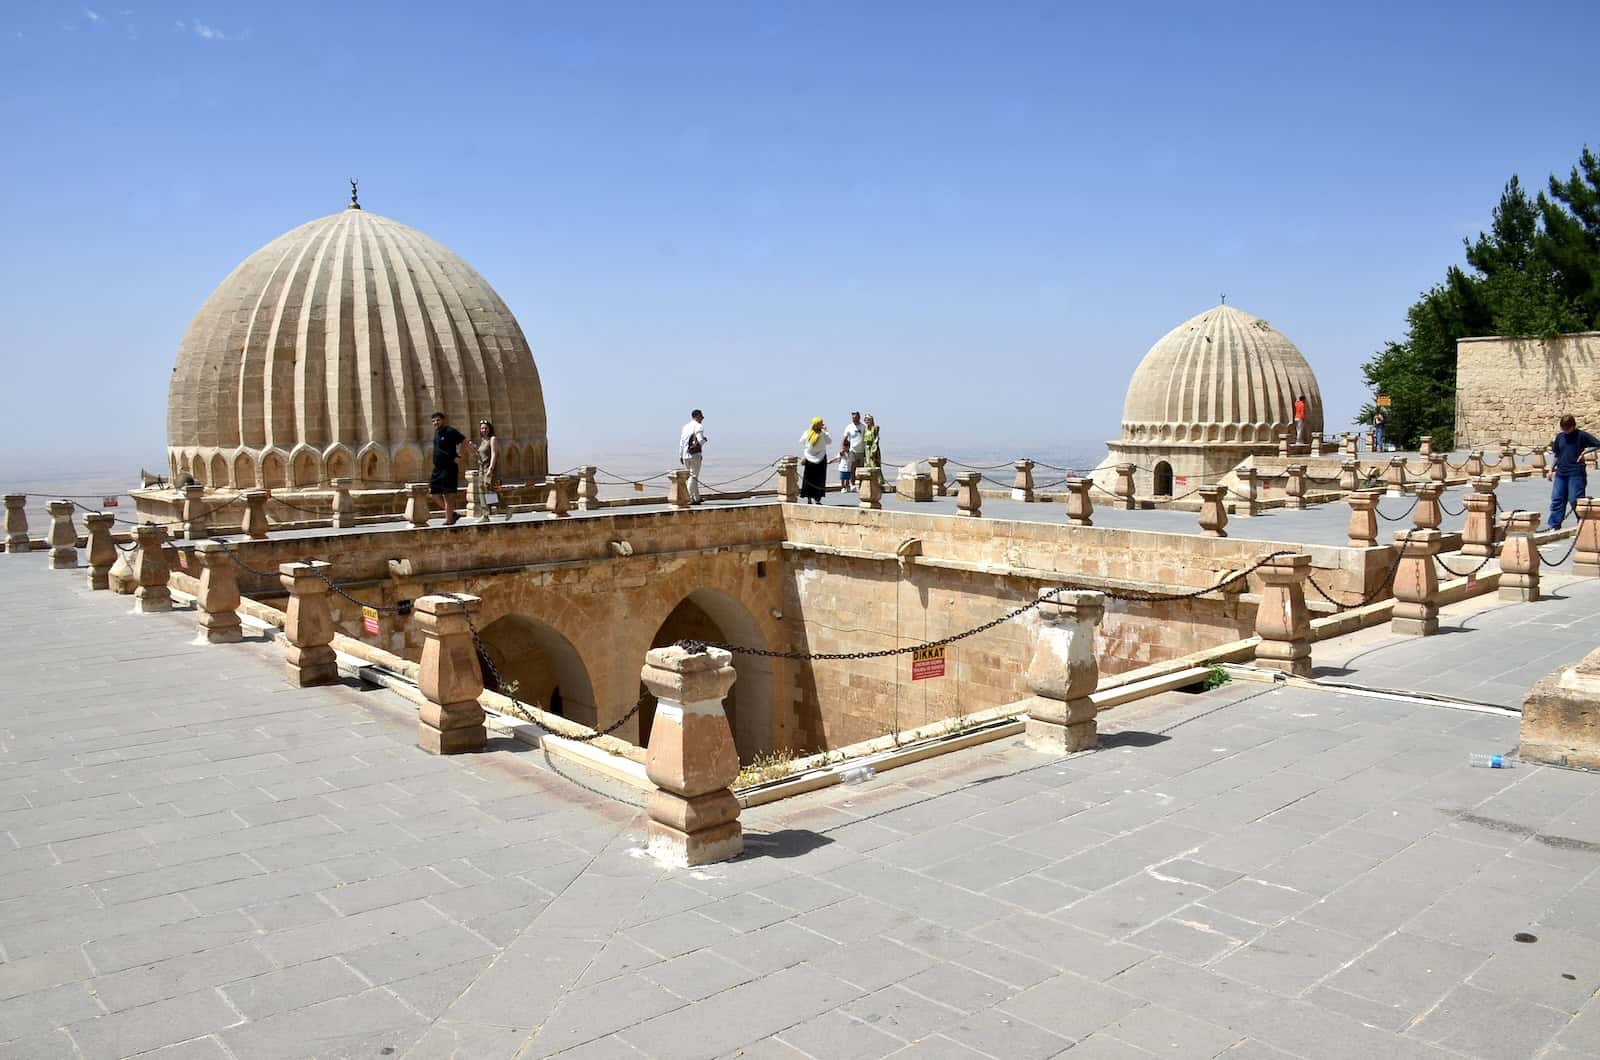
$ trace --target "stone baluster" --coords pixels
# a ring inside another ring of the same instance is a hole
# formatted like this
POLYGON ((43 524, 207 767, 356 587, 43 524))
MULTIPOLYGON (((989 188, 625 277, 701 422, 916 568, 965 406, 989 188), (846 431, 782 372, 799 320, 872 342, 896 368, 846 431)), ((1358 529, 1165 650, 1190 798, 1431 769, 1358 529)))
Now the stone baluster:
POLYGON ((1573 574, 1578 577, 1600 577, 1600 499, 1581 498, 1576 502, 1577 530, 1573 559, 1573 574))
POLYGON ((135 613, 144 613, 170 611, 173 604, 169 587, 170 569, 166 555, 164 537, 159 527, 143 524, 134 529, 134 537, 138 546, 133 572, 137 587, 135 591, 135 613))
POLYGON ((896 481, 896 496, 901 500, 911 502, 930 502, 933 498, 931 479, 927 473, 921 471, 918 462, 914 461, 900 468, 896 481))
POLYGON ((1439 484, 1428 482, 1417 486, 1415 490, 1417 502, 1413 509, 1413 524, 1416 529, 1439 529, 1442 516, 1439 500, 1443 488, 1439 484))
POLYGON ((1479 476, 1471 479, 1472 492, 1465 496, 1463 502, 1466 512, 1460 552, 1463 556, 1482 557, 1492 555, 1494 549, 1496 500, 1495 496, 1496 478, 1479 476))
POLYGON ((879 469, 875 467, 859 468, 856 477, 858 504, 860 509, 877 510, 882 508, 882 478, 879 469))
POLYGON ((736 678, 731 653, 713 647, 694 652, 676 645, 648 650, 640 678, 657 702, 646 754, 646 774, 656 788, 646 801, 648 852, 658 861, 671 867, 690 867, 736 858, 743 849, 739 804, 731 789, 741 766, 723 703, 736 678))
POLYGON ((431 518, 431 505, 428 482, 407 484, 408 495, 404 513, 407 520, 414 529, 428 526, 431 518))
POLYGON ((1351 510, 1347 531, 1349 547, 1362 548, 1376 546, 1378 537, 1377 509, 1383 493, 1378 490, 1358 490, 1347 496, 1346 501, 1351 510))
POLYGON ((1303 509, 1307 507, 1305 496, 1307 470, 1306 465, 1289 465, 1285 470, 1286 478, 1285 486, 1286 504, 1287 509, 1303 509))
POLYGON ((1360 464, 1358 459, 1344 459, 1341 464, 1339 486, 1342 491, 1348 493, 1358 489, 1360 482, 1360 464))
POLYGON ((1256 632, 1260 639, 1255 656, 1257 665, 1305 677, 1312 675, 1310 618, 1304 595, 1305 580, 1310 576, 1312 557, 1303 553, 1275 557, 1258 569, 1263 586, 1256 618, 1256 632))
POLYGON ((52 520, 49 536, 50 551, 48 564, 50 569, 76 569, 78 565, 77 546, 77 532, 73 522, 75 506, 71 500, 50 501, 46 507, 52 520))
POLYGON ((1243 514, 1250 518, 1260 514, 1263 491, 1259 470, 1251 466, 1245 470, 1241 479, 1246 501, 1246 509, 1243 514))
POLYGON ((1547 470, 1546 449, 1542 447, 1535 447, 1531 452, 1531 469, 1534 474, 1542 477, 1547 470))
POLYGON ((9 554, 28 553, 31 549, 26 512, 27 494, 8 494, 3 497, 5 509, 5 551, 9 554))
POLYGON ((1537 512, 1515 511, 1508 515, 1506 533, 1499 560, 1502 573, 1499 584, 1498 597, 1504 600, 1531 602, 1540 600, 1540 570, 1542 558, 1534 536, 1539 526, 1539 516, 1537 512))
POLYGON ((1390 495, 1402 495, 1406 484, 1406 462, 1403 456, 1391 457, 1385 477, 1385 482, 1390 495))
POLYGON ((1437 530, 1410 530, 1397 533, 1395 540, 1400 552, 1393 588, 1395 600, 1391 628, 1394 633, 1427 636, 1438 632, 1438 581, 1435 560, 1441 549, 1441 533, 1437 530))
POLYGON ((1135 478, 1136 466, 1132 464, 1120 464, 1115 467, 1117 478, 1115 493, 1116 498, 1115 507, 1133 511, 1138 506, 1135 497, 1135 478))
POLYGON ((1224 499, 1227 491, 1225 485, 1200 486, 1197 491, 1201 499, 1199 523, 1203 537, 1216 538, 1224 538, 1228 536, 1225 528, 1228 520, 1224 499))
POLYGON ((667 500, 670 508, 680 510, 686 510, 692 505, 688 485, 688 469, 677 469, 668 473, 668 493, 667 500))
POLYGON ((424 637, 417 685, 427 701, 419 710, 418 747, 433 754, 454 754, 481 750, 486 744, 485 714, 478 700, 483 690, 482 673, 469 619, 481 611, 481 599, 475 595, 425 595, 414 602, 413 615, 424 637))
POLYGON ((240 602, 236 565, 225 544, 214 540, 197 543, 195 551, 201 567, 196 606, 198 614, 198 638, 210 643, 232 643, 242 640, 241 623, 237 612, 240 602))
POLYGON ((135 565, 137 557, 137 549, 131 549, 124 551, 118 548, 116 557, 109 570, 108 577, 109 588, 114 595, 133 595, 138 587, 135 565))
POLYGON ((319 574, 324 575, 332 568, 328 562, 312 561, 279 564, 280 581, 290 594, 284 631, 286 641, 285 666, 288 682, 298 688, 338 683, 337 663, 331 644, 335 631, 328 595, 328 585, 319 574))
POLYGON ((1431 435, 1421 435, 1419 442, 1419 455, 1430 458, 1433 454, 1432 444, 1433 440, 1431 435))
POLYGON ((1495 469, 1505 475, 1514 476, 1516 469, 1516 452, 1510 440, 1502 440, 1500 444, 1498 465, 1495 469))
POLYGON ((946 466, 948 458, 943 456, 932 456, 926 459, 929 466, 934 497, 941 497, 946 495, 947 487, 946 466))
MULTIPOLYGON (((353 479, 349 477, 336 477, 330 482, 335 494, 332 500, 332 527, 337 528, 349 528, 356 526, 355 507, 351 491, 353 479)), ((468 502, 470 507, 472 495, 472 478, 477 472, 469 472, 468 502)))
POLYGON ((779 500, 783 503, 798 503, 799 497, 798 489, 799 485, 798 458, 791 456, 780 459, 778 467, 778 480, 779 500))
POLYGON ((600 508, 596 478, 598 467, 591 465, 580 466, 576 487, 576 508, 581 511, 594 511, 600 508))
POLYGON ((1097 710, 1090 697, 1098 685, 1099 672, 1094 643, 1094 632, 1104 616, 1105 594, 1093 591, 1041 590, 1040 597, 1048 597, 1039 606, 1040 626, 1025 676, 1031 696, 1026 702, 1025 744, 1033 749, 1053 753, 1073 753, 1097 746, 1097 710))
POLYGON ((1357 435, 1353 433, 1345 433, 1343 436, 1343 452, 1346 457, 1352 458, 1357 457, 1359 452, 1357 435))
POLYGON ((1370 430, 1366 432, 1366 441, 1367 447, 1370 452, 1377 452, 1376 437, 1376 432, 1370 430))
POLYGON ((1277 435, 1278 447, 1278 455, 1280 459, 1286 459, 1293 455, 1291 437, 1288 431, 1279 431, 1277 435))
POLYGON ((112 531, 115 517, 111 513, 97 512, 85 515, 87 530, 87 562, 88 566, 87 583, 90 590, 104 590, 109 588, 110 571, 118 556, 118 550, 112 538, 112 531))
POLYGON ((465 499, 464 516, 470 521, 476 522, 487 521, 489 514, 486 485, 480 469, 470 469, 465 471, 465 499))
POLYGON ((1034 461, 1026 459, 1016 460, 1014 465, 1015 473, 1011 497, 1015 500, 1032 503, 1035 499, 1033 471, 1036 465, 1034 461))
POLYGON ((270 493, 265 490, 249 490, 244 493, 246 508, 242 531, 252 539, 266 539, 270 526, 266 508, 270 493))
POLYGON ((1446 455, 1439 453, 1429 455, 1429 480, 1442 486, 1447 482, 1448 471, 1446 455))
POLYGON ((982 496, 980 489, 981 475, 977 472, 964 472, 957 475, 958 490, 957 495, 957 515, 975 518, 981 517, 982 496))
POLYGON ((1585 466, 1588 470, 1595 470, 1600 464, 1600 452, 1591 449, 1584 452, 1583 459, 1585 466))
POLYGON ((1465 467, 1465 473, 1469 478, 1482 476, 1484 471, 1484 455, 1482 450, 1474 450, 1469 452, 1465 467))
POLYGON ((185 538, 192 541, 202 540, 210 536, 208 507, 204 497, 204 485, 192 484, 182 488, 182 533, 185 538))
POLYGON ((1069 477, 1064 484, 1067 491, 1066 516, 1068 525, 1092 526, 1093 504, 1091 493, 1093 486, 1092 479, 1085 478, 1069 477))
MULTIPOLYGON (((557 475, 549 478, 545 501, 545 511, 553 518, 566 518, 572 509, 574 486, 574 477, 565 475, 557 475)), ((682 489, 683 507, 687 507, 687 469, 680 469, 671 473, 676 479, 669 477, 668 487, 670 503, 675 481, 682 489)))

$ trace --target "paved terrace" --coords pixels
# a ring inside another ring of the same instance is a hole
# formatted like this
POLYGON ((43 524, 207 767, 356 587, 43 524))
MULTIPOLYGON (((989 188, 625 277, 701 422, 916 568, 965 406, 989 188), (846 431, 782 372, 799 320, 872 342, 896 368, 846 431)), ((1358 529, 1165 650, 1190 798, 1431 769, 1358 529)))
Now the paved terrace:
MULTIPOLYGON (((1103 748, 1067 759, 1040 756, 1009 740, 746 813, 747 856, 703 871, 662 871, 639 853, 644 819, 634 808, 556 776, 538 752, 497 740, 485 754, 439 760, 414 749, 415 714, 389 693, 344 686, 295 691, 282 683, 276 644, 194 645, 192 613, 130 616, 128 598, 86 591, 81 573, 49 572, 41 554, 0 558, 0 900, 0 1057, 711 1057, 1226 1057, 1230 1058, 1600 1056, 1600 777, 1548 768, 1468 769, 1467 754, 1515 746, 1515 717, 1326 690, 1238 682, 1203 696, 1166 695, 1103 715, 1103 748)), ((1506 702, 1555 662, 1591 648, 1600 582, 1552 584, 1561 599, 1485 610, 1481 601, 1446 610, 1447 636, 1318 644, 1316 659, 1379 685, 1412 684, 1506 702)))

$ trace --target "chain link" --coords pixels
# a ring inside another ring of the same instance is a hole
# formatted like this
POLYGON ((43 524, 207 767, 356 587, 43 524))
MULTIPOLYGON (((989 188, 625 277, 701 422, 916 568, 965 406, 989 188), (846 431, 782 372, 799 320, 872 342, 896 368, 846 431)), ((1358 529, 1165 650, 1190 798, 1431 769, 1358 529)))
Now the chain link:
POLYGON ((1542 548, 1539 552, 1541 562, 1546 565, 1552 567, 1558 567, 1562 565, 1571 557, 1575 550, 1577 539, 1575 534, 1570 542, 1567 550, 1559 560, 1551 561, 1545 558, 1542 548))
POLYGON ((1442 556, 1436 553, 1433 558, 1436 564, 1445 572, 1456 578, 1472 578, 1488 564, 1494 557, 1491 549, 1490 554, 1486 555, 1476 568, 1468 572, 1457 572, 1443 562, 1442 556))
POLYGON ((1377 516, 1382 519, 1389 522, 1399 522, 1404 520, 1409 517, 1416 507, 1421 498, 1414 497, 1411 504, 1407 507, 1405 511, 1396 516, 1391 516, 1385 515, 1381 509, 1381 504, 1374 507, 1374 511, 1377 516))
POLYGON ((1391 588, 1399 567, 1399 557, 1395 556, 1388 573, 1380 584, 1356 603, 1346 604, 1333 597, 1308 574, 1307 580, 1315 591, 1325 600, 1334 606, 1339 613, 1364 607, 1377 600, 1380 595, 1391 588))

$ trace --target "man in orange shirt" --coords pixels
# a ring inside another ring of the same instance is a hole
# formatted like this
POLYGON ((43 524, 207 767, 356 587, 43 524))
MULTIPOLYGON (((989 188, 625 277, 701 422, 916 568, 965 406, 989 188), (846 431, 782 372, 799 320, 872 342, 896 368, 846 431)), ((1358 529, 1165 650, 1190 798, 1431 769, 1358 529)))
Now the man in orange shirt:
POLYGON ((1295 435, 1297 444, 1303 445, 1308 443, 1306 415, 1306 401, 1304 395, 1300 395, 1294 402, 1293 410, 1295 425, 1295 435))

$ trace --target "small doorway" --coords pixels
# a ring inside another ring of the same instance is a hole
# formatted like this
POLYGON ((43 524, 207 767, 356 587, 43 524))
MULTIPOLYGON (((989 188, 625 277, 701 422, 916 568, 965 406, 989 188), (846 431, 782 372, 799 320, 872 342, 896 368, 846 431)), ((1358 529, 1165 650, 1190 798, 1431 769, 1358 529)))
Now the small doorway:
POLYGON ((1173 490, 1173 471, 1169 462, 1161 461, 1154 466, 1154 473, 1153 496, 1171 498, 1173 490))

